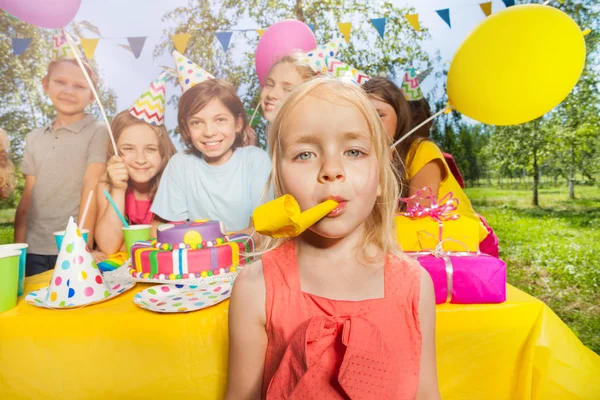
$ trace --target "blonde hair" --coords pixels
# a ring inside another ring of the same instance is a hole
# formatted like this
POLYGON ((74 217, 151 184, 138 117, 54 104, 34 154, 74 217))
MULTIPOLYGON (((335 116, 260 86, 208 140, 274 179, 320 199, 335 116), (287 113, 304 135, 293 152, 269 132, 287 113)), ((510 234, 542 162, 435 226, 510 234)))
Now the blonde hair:
MULTIPOLYGON (((275 198, 282 196, 284 192, 279 171, 279 159, 281 155, 281 136, 285 134, 282 129, 286 120, 300 102, 312 95, 322 96, 336 99, 354 106, 357 110, 366 120, 372 140, 374 152, 377 158, 379 173, 379 184, 382 192, 369 216, 365 221, 365 231, 362 240, 362 246, 363 255, 366 260, 370 259, 366 252, 370 244, 376 247, 386 254, 390 252, 401 254, 397 241, 393 218, 394 218, 399 190, 397 174, 390 160, 391 156, 391 140, 382 124, 375 108, 361 89, 355 84, 347 83, 328 77, 317 77, 298 86, 284 101, 270 127, 271 133, 268 140, 268 144, 272 161, 272 173, 267 183, 266 190, 273 185, 275 198)), ((283 244, 283 239, 264 238, 260 245, 260 252, 269 251, 283 244)))
POLYGON ((2 129, 0 127, 0 142, 2 146, 0 150, 0 199, 5 199, 11 195, 16 186, 16 178, 13 164, 9 157, 10 149, 10 140, 7 133, 2 129))
MULTIPOLYGON (((68 63, 73 64, 79 67, 79 65, 76 60, 72 59, 61 59, 59 60, 51 61, 48 65, 47 69, 47 73, 43 80, 48 80, 56 66, 61 63, 68 63)), ((82 59, 83 65, 91 80, 94 85, 94 88, 97 89, 98 76, 96 72, 90 65, 86 60, 82 59)))
MULTIPOLYGON (((124 130, 132 126, 144 124, 150 128, 156 135, 158 143, 158 150, 161 157, 161 165, 157 174, 152 180, 150 187, 150 198, 153 198, 159 185, 162 174, 169 160, 177 151, 170 138, 164 125, 159 126, 150 124, 131 115, 128 110, 124 110, 115 116, 111 124, 111 129, 113 133, 115 141, 118 143, 120 137, 124 130)), ((107 155, 110 159, 114 154, 113 146, 107 146, 107 155)))
POLYGON ((270 70, 271 72, 278 64, 292 64, 295 68, 298 73, 301 77, 302 81, 305 81, 316 76, 316 72, 307 64, 301 61, 300 62, 301 53, 295 53, 290 55, 285 56, 277 60, 272 66, 270 70))

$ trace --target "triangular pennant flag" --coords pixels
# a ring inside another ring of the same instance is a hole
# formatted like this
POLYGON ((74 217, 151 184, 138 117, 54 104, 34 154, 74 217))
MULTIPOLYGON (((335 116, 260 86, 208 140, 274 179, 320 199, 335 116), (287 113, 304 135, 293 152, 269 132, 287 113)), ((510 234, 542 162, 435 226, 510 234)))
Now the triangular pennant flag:
POLYGON ((418 18, 419 14, 406 14, 408 15, 404 15, 404 16, 415 31, 420 31, 420 24, 418 18))
POLYGON ((96 49, 99 39, 97 38, 82 38, 81 41, 81 45, 85 54, 88 59, 92 58, 96 49))
POLYGON ((171 35, 171 39, 172 39, 175 50, 183 54, 187 48, 187 46, 191 36, 187 33, 180 33, 182 34, 177 34, 171 35))
POLYGON ((502 0, 506 7, 510 7, 515 5, 515 1, 513 0, 502 0))
POLYGON ((371 19, 371 22, 374 26, 378 32, 381 38, 384 39, 385 30, 386 22, 386 18, 374 18, 376 19, 371 19))
POLYGON ((340 22, 342 23, 337 23, 338 27, 344 36, 346 43, 349 43, 350 38, 350 34, 352 26, 352 23, 350 22, 340 22))
POLYGON ((21 55, 29 46, 32 40, 32 38, 11 38, 12 43, 13 53, 16 55, 21 55))
POLYGON ((215 32, 215 34, 217 38, 221 44, 223 48, 224 52, 227 52, 233 32, 215 32))
POLYGON ((70 217, 62 244, 55 266, 52 278, 45 301, 45 305, 58 308, 80 306, 100 301, 111 296, 111 290, 105 282, 84 240, 80 231, 72 217, 70 217))
POLYGON ((262 38, 262 36, 266 30, 267 29, 257 29, 256 31, 258 34, 260 39, 261 36, 262 38))
POLYGON ((355 83, 361 85, 367 82, 370 78, 369 76, 353 67, 338 60, 332 57, 326 57, 327 68, 329 73, 330 73, 337 78, 355 83))
POLYGON ((131 48, 132 52, 137 60, 140 56, 144 46, 146 39, 146 37, 128 37, 127 39, 131 48))
POLYGON ((415 101, 419 100, 423 98, 423 96, 415 70, 413 67, 409 67, 405 74, 403 82, 400 89, 403 93, 406 100, 409 101, 415 101))
POLYGON ((147 91, 143 93, 129 109, 130 114, 139 119, 152 125, 163 126, 164 117, 166 90, 166 72, 162 72, 152 83, 147 91))
POLYGON ((315 24, 311 23, 310 23, 308 24, 307 24, 313 33, 314 33, 315 29, 315 24))
POLYGON ((481 9, 485 15, 486 17, 490 15, 491 15, 492 9, 492 2, 485 2, 487 3, 483 3, 479 4, 481 9))
POLYGON ((184 92, 197 84, 209 79, 214 79, 214 76, 209 73, 175 50, 172 52, 177 68, 178 79, 183 91, 184 92))
POLYGON ((316 74, 322 73, 326 73, 327 71, 326 57, 334 57, 340 49, 346 45, 344 39, 338 38, 324 45, 321 45, 311 51, 304 54, 304 58, 300 60, 309 65, 313 70, 316 74))
MULTIPOLYGON (((53 36, 53 40, 52 61, 55 61, 63 59, 75 59, 74 54, 66 38, 62 32, 59 32, 53 36)), ((77 38, 74 38, 75 46, 79 44, 77 38)), ((79 50, 76 46, 76 51, 78 51, 78 55, 82 56, 79 50)))
POLYGON ((450 13, 450 10, 448 9, 439 9, 441 10, 436 10, 436 12, 447 24, 451 29, 450 13))

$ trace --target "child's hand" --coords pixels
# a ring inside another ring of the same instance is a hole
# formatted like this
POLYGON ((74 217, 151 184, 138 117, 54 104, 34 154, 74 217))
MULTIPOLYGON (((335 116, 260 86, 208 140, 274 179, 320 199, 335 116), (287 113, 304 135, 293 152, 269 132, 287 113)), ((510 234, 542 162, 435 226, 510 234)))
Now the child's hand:
POLYGON ((92 250, 91 253, 93 258, 96 263, 99 263, 106 260, 108 258, 107 255, 102 252, 98 250, 92 250))
POLYGON ((126 190, 129 177, 127 170, 122 158, 116 155, 114 155, 108 160, 107 165, 107 172, 110 183, 113 189, 117 189, 126 190))
POLYGON ((249 146, 258 146, 258 138, 256 133, 252 127, 250 126, 249 125, 243 133, 243 145, 244 147, 249 146))

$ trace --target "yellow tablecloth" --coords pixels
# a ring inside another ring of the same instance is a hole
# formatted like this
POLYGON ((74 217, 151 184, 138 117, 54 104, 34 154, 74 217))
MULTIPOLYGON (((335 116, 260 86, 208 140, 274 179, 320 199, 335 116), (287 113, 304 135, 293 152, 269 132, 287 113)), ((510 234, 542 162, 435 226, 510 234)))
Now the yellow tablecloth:
MULTIPOLYGON (((186 314, 164 315, 142 310, 133 304, 132 296, 149 285, 138 285, 126 294, 108 302, 76 310, 58 311, 37 308, 20 301, 17 307, 0 315, 0 399, 219 399, 223 397, 226 379, 228 301, 205 310, 186 314)), ((508 302, 497 305, 439 305, 437 315, 437 352, 441 392, 443 399, 600 399, 600 357, 583 346, 571 331, 541 302, 508 285, 508 302)), ((26 279, 26 292, 46 286, 52 276, 50 272, 26 279)))

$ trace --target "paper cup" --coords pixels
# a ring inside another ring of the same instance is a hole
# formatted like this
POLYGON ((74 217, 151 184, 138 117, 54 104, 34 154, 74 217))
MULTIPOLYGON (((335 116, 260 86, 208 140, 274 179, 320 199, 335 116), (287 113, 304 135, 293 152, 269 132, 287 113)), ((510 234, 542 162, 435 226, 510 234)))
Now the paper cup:
POLYGON ((142 241, 146 241, 150 239, 150 235, 151 225, 130 225, 130 227, 123 227, 124 240, 126 245, 127 253, 130 254, 131 248, 135 242, 142 241))
POLYGON ((18 296, 21 296, 24 292, 25 269, 26 267, 26 259, 28 244, 24 243, 16 243, 10 244, 0 245, 0 252, 3 252, 5 250, 20 250, 19 265, 19 271, 18 292, 18 296))
POLYGON ((21 254, 21 250, 15 250, 7 249, 0 252, 0 313, 11 309, 15 307, 17 303, 17 299, 19 275, 19 258, 21 254))
MULTIPOLYGON (((59 231, 52 233, 54 234, 57 247, 58 251, 60 252, 63 240, 65 235, 65 231, 59 231)), ((85 229, 81 230, 81 232, 84 240, 87 244, 89 230, 85 229)))

